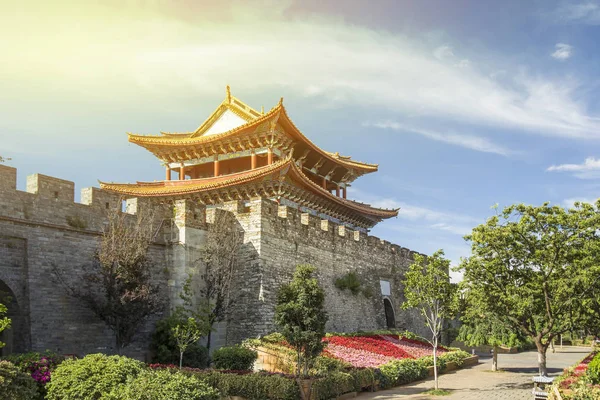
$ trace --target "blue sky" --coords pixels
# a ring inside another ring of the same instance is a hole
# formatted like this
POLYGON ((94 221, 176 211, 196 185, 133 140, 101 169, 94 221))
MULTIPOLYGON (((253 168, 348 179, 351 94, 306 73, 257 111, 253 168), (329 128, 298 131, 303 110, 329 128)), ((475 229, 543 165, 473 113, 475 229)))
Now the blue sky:
POLYGON ((372 234, 426 254, 442 247, 454 263, 470 252, 462 237, 494 212, 489 207, 520 202, 539 204, 545 201, 567 206, 576 200, 592 201, 600 196, 600 76, 600 1, 392 1, 305 1, 300 2, 108 1, 82 5, 78 2, 23 2, 7 7, 7 21, 0 26, 3 66, 0 70, 0 154, 19 170, 19 186, 23 189, 26 175, 38 172, 75 181, 78 188, 97 185, 97 180, 125 182, 162 179, 164 172, 158 161, 143 149, 127 143, 125 131, 147 134, 195 129, 222 100, 226 84, 231 85, 233 94, 256 108, 270 109, 282 95, 291 117, 300 129, 324 149, 350 155, 355 159, 380 164, 380 172, 358 179, 348 195, 379 206, 401 207, 399 218, 382 222, 372 234))

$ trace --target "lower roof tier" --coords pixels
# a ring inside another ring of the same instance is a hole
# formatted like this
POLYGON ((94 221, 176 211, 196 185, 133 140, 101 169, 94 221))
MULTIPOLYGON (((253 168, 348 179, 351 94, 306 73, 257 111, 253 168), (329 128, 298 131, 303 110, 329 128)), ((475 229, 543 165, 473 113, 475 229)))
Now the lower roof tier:
POLYGON ((102 189, 121 194, 126 197, 150 197, 170 199, 190 198, 205 204, 218 204, 232 200, 245 200, 256 197, 268 197, 276 200, 284 199, 360 228, 370 229, 383 219, 397 216, 398 209, 382 209, 336 196, 312 181, 304 174, 292 159, 288 157, 270 165, 238 173, 208 178, 171 181, 145 182, 138 182, 134 184, 100 183, 102 189))

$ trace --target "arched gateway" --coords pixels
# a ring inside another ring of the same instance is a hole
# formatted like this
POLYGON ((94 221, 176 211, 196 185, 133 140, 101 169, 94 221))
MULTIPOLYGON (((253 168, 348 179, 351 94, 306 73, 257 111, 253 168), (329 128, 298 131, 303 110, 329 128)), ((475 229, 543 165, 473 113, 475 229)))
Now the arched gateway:
POLYGON ((8 308, 6 316, 11 319, 11 327, 0 333, 0 341, 4 342, 5 346, 0 349, 0 354, 4 356, 13 353, 21 353, 27 351, 26 338, 26 326, 27 322, 23 315, 21 308, 14 293, 6 283, 0 280, 0 302, 8 308))
POLYGON ((386 324, 387 328, 391 329, 396 327, 395 324, 395 314, 391 303, 389 299, 385 298, 384 299, 384 308, 386 320, 386 324))

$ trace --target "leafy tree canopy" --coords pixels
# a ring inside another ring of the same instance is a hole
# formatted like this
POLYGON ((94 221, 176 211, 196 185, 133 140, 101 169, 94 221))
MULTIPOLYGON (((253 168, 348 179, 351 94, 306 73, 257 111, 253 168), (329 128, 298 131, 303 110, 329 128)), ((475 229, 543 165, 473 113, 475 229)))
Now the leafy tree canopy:
POLYGON ((600 276, 600 235, 598 229, 600 222, 599 202, 595 205, 576 203, 575 207, 569 210, 546 203, 540 206, 531 206, 520 204, 507 207, 500 213, 488 219, 486 223, 478 226, 465 238, 472 243, 472 255, 461 263, 461 268, 464 272, 464 289, 477 300, 471 304, 473 313, 492 316, 513 332, 517 332, 534 340, 539 354, 540 373, 546 375, 545 353, 552 339, 558 335, 584 325, 590 310, 594 288, 598 287, 600 276))
POLYGON ((327 315, 324 309, 325 294, 314 275, 315 267, 308 265, 299 265, 296 269, 293 279, 289 284, 282 285, 278 292, 277 305, 275 311, 275 322, 288 343, 297 351, 297 374, 306 376, 315 358, 320 354, 323 349, 322 339, 325 335, 325 325, 327 321, 327 315))
POLYGON ((443 250, 437 250, 432 256, 428 257, 417 254, 405 275, 404 283, 405 287, 404 294, 406 299, 402 308, 415 308, 419 310, 425 319, 427 327, 431 330, 434 362, 434 367, 435 388, 438 389, 437 368, 437 358, 436 351, 440 334, 443 328, 444 319, 452 317, 455 309, 455 294, 456 286, 450 283, 449 276, 450 261, 444 258, 443 250))

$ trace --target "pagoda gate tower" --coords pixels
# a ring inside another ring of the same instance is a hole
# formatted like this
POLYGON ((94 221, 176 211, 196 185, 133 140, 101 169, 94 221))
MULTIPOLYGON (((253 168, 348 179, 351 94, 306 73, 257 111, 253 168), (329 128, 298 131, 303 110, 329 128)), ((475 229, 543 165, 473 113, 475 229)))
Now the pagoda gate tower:
POLYGON ((171 199, 189 199, 204 205, 218 205, 231 200, 247 201, 253 198, 260 197, 306 211, 355 230, 365 231, 384 219, 396 216, 398 210, 381 209, 347 199, 347 189, 355 179, 365 174, 377 171, 377 165, 355 161, 348 157, 322 150, 303 135, 290 119, 283 104, 283 99, 267 113, 256 111, 232 95, 228 86, 226 98, 199 128, 191 132, 178 133, 162 132, 159 136, 128 134, 129 141, 143 147, 152 153, 165 165, 166 172, 164 181, 129 184, 101 183, 101 188, 130 197, 147 197, 171 199))
POLYGON ((379 166, 353 160, 349 157, 323 150, 306 137, 290 119, 282 100, 268 112, 255 110, 234 96, 227 87, 225 98, 212 114, 193 132, 162 132, 158 135, 127 134, 129 141, 143 147, 156 156, 165 167, 165 179, 160 181, 129 183, 100 183, 103 191, 139 202, 172 204, 174 208, 174 239, 166 249, 170 303, 177 303, 182 286, 191 273, 202 274, 192 266, 199 257, 211 215, 216 210, 231 213, 243 234, 243 243, 237 256, 234 291, 238 297, 234 312, 218 327, 215 346, 223 345, 274 331, 273 316, 278 287, 291 279, 296 265, 306 263, 315 265, 320 283, 325 289, 329 331, 351 331, 380 329, 388 327, 417 330, 419 325, 412 322, 416 315, 400 309, 402 298, 401 275, 412 260, 412 251, 368 235, 368 230, 384 219, 397 216, 398 209, 382 209, 348 199, 347 190, 354 180, 363 175, 377 171, 379 166), (352 272, 362 281, 358 295, 336 287, 334 282, 352 272))

